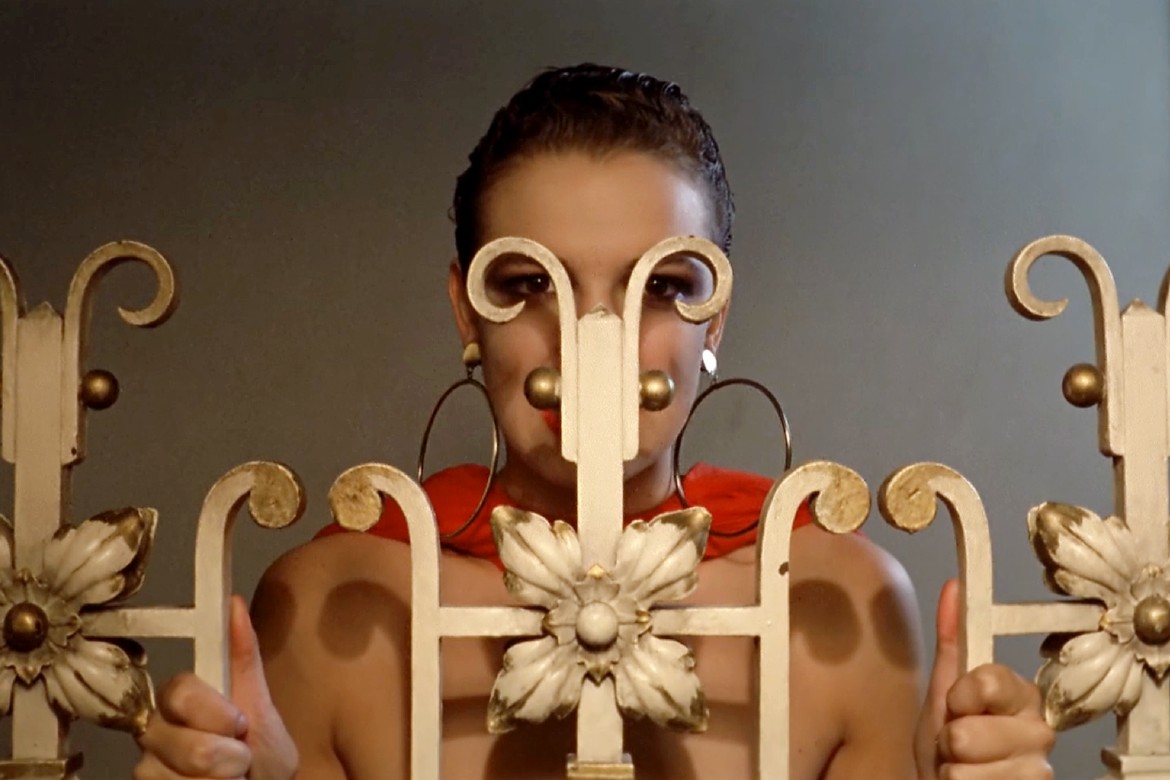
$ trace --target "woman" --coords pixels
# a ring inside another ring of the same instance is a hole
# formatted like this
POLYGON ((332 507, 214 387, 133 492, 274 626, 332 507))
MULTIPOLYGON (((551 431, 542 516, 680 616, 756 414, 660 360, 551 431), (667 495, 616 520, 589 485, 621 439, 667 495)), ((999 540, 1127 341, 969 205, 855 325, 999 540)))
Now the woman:
MULTIPOLYGON (((491 500, 468 529, 454 536, 442 563, 443 600, 450 604, 509 603, 485 528, 490 505, 504 503, 570 521, 575 510, 575 468, 559 456, 559 420, 527 402, 522 384, 533 368, 559 364, 556 304, 543 268, 525 259, 508 259, 492 267, 488 291, 502 302, 525 301, 522 315, 503 325, 481 320, 465 297, 464 273, 477 247, 498 236, 528 236, 554 251, 570 273, 579 313, 601 305, 619 312, 631 265, 645 250, 668 236, 695 234, 729 249, 733 208, 718 149, 707 125, 675 85, 616 69, 585 65, 542 73, 498 112, 457 184, 454 207, 458 260, 451 265, 448 288, 462 345, 479 352, 491 403, 507 441, 507 462, 497 475, 491 500)), ((136 778, 249 777, 263 780, 407 777, 409 556, 400 514, 391 505, 372 535, 327 533, 276 561, 260 583, 253 606, 256 635, 239 600, 232 619, 232 701, 226 701, 189 674, 178 677, 159 693, 159 710, 140 740, 144 753, 136 778)), ((938 647, 926 702, 919 713, 919 641, 913 595, 902 568, 879 548, 859 536, 833 536, 800 519, 792 543, 792 778, 1051 778, 1046 758, 1053 737, 1040 715, 1037 689, 1001 666, 958 675, 955 591, 949 586, 940 600, 938 647)), ((674 403, 662 411, 640 415, 640 451, 625 466, 625 507, 631 517, 676 508, 670 450, 698 389, 703 352, 717 352, 727 311, 698 326, 675 314, 675 301, 706 298, 713 281, 700 262, 675 258, 659 267, 646 288, 639 365, 667 372, 677 385, 674 403)), ((443 644, 444 768, 449 777, 562 777, 573 728, 559 720, 494 738, 483 729, 486 702, 500 658, 500 642, 468 639, 443 644)), ((749 639, 707 637, 691 642, 711 710, 709 733, 684 736, 633 723, 626 739, 641 778, 751 777, 754 731, 749 639)), ((758 516, 767 479, 703 467, 687 475, 686 490, 693 503, 709 506, 715 527, 734 532, 758 516)), ((691 603, 747 603, 753 598, 754 532, 711 545, 691 603)), ((442 530, 458 529, 478 501, 487 470, 460 466, 427 482, 442 530)))

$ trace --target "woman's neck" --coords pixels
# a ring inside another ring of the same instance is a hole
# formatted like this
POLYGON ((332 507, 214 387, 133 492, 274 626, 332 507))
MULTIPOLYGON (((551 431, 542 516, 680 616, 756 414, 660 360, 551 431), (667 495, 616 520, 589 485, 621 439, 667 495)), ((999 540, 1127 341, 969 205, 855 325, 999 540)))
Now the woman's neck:
MULTIPOLYGON (((575 482, 554 482, 526 466, 520 458, 511 457, 497 475, 497 482, 516 506, 551 519, 562 519, 575 525, 577 511, 575 482)), ((623 511, 626 516, 640 515, 664 502, 674 490, 671 461, 668 454, 631 474, 632 464, 627 462, 623 488, 623 511)))

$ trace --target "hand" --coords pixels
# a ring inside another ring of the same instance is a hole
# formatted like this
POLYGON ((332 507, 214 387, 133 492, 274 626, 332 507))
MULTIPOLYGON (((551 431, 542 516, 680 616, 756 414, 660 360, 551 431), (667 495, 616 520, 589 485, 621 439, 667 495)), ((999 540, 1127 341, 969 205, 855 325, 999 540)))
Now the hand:
POLYGON ((1006 667, 995 664, 984 665, 964 674, 960 674, 958 640, 958 581, 950 580, 942 588, 937 613, 937 641, 935 661, 915 740, 915 756, 920 780, 1031 780, 1052 780, 1053 771, 1046 759, 1055 739, 1054 731, 1044 722, 1039 690, 1006 667))
POLYGON ((179 778, 250 778, 254 780, 291 780, 296 773, 298 760, 296 748, 270 698, 256 639, 244 602, 239 596, 233 596, 231 605, 230 636, 231 701, 191 673, 179 674, 159 691, 157 709, 137 741, 144 754, 134 772, 134 780, 175 780, 179 778))

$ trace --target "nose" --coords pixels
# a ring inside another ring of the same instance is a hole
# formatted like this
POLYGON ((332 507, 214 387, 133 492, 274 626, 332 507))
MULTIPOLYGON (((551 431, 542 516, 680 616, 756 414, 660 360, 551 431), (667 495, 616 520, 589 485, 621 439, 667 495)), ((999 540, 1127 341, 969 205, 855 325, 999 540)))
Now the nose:
POLYGON ((584 279, 574 281, 574 294, 578 317, 584 316, 600 306, 611 313, 621 316, 626 288, 625 280, 617 283, 611 283, 598 279, 584 279))

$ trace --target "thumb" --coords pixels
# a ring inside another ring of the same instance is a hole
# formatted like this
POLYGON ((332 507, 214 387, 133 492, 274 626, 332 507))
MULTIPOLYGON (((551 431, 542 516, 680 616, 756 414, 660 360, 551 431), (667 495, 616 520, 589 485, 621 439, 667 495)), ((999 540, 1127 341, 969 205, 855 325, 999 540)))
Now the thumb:
POLYGON ((959 583, 957 579, 950 579, 942 586, 936 613, 936 641, 934 662, 919 722, 916 743, 918 764, 923 777, 932 777, 937 760, 937 738, 947 719, 947 693, 961 675, 958 635, 959 611, 959 583))
POLYGON ((931 706, 937 704, 941 706, 940 713, 945 716, 946 694, 961 675, 959 644, 959 581, 952 578, 945 583, 941 589, 936 614, 936 637, 935 658, 928 689, 927 700, 931 706))
POLYGON ((253 628, 245 602, 239 595, 233 595, 231 604, 230 636, 231 699, 244 714, 245 722, 241 737, 252 751, 252 764, 247 777, 256 780, 290 780, 295 777, 299 760, 297 748, 271 699, 256 634, 253 628))
POLYGON ((272 707, 272 704, 260 654, 258 641, 243 598, 234 594, 231 599, 230 628, 230 668, 231 700, 243 713, 250 726, 262 721, 272 707))

